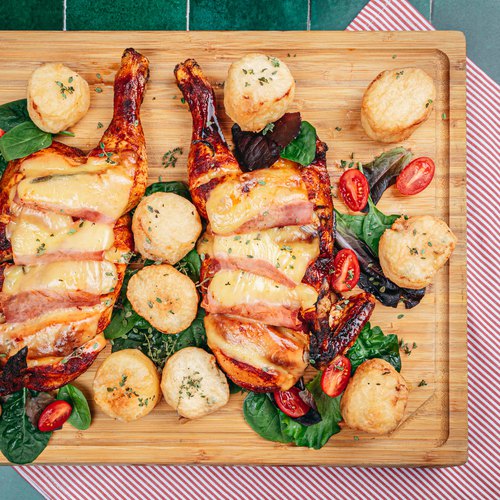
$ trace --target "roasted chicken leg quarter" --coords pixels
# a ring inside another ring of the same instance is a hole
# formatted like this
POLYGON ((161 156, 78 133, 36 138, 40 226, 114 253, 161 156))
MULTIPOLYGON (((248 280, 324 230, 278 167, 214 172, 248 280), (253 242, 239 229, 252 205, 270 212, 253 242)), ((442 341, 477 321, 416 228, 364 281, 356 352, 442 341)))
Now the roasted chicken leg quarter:
POLYGON ((334 216, 329 177, 326 166, 326 145, 317 139, 315 160, 306 167, 281 158, 269 168, 243 173, 225 140, 217 118, 214 91, 195 60, 190 59, 176 66, 174 73, 179 87, 189 105, 193 120, 193 131, 188 163, 188 178, 191 195, 199 211, 208 221, 207 230, 197 248, 204 258, 201 278, 203 298, 202 304, 207 313, 205 320, 208 343, 221 367, 236 384, 257 392, 286 390, 293 386, 303 374, 310 360, 320 369, 351 346, 373 310, 374 302, 370 294, 361 294, 349 299, 342 299, 331 292, 328 277, 333 262, 334 216), (330 319, 330 311, 340 302, 353 305, 343 307, 344 314, 330 319))
POLYGON ((149 61, 133 49, 126 49, 114 82, 114 115, 98 146, 87 155, 76 149, 54 141, 50 147, 22 159, 10 162, 0 182, 0 293, 0 396, 24 387, 41 391, 55 389, 71 381, 86 370, 105 346, 103 331, 109 322, 114 303, 121 287, 128 257, 133 247, 128 211, 136 205, 144 193, 147 177, 147 164, 145 140, 140 120, 140 109, 149 75, 149 61))

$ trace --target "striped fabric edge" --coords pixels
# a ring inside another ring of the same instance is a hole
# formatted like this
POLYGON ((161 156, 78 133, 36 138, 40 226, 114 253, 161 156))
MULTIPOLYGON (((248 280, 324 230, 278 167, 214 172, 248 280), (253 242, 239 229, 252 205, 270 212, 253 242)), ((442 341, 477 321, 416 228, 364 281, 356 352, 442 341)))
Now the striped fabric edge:
MULTIPOLYGON (((490 336, 497 331, 500 323, 500 293, 498 289, 498 261, 499 210, 495 187, 500 185, 500 172, 497 164, 500 141, 498 124, 500 113, 499 86, 467 58, 467 218, 469 386, 469 460, 464 466, 444 468, 355 468, 326 467, 178 466, 30 466, 16 467, 17 471, 46 498, 53 499, 165 499, 180 500, 205 498, 216 499, 237 499, 254 498, 284 500, 295 498, 349 498, 362 500, 439 499, 495 499, 499 497, 500 458, 497 444, 499 432, 496 411, 499 399, 499 374, 498 337, 490 336)), ((432 26, 407 0, 371 0, 346 29, 351 31, 434 30, 432 26)))

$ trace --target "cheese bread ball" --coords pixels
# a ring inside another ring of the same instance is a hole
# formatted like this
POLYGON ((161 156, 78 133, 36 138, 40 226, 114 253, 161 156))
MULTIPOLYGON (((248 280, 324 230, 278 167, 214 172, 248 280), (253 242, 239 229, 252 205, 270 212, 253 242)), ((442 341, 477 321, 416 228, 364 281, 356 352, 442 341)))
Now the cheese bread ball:
POLYGON ((224 104, 226 112, 232 120, 236 122, 242 130, 256 132, 261 130, 268 124, 276 121, 284 115, 293 101, 295 90, 295 81, 286 64, 277 58, 257 53, 251 53, 234 62, 229 69, 224 88, 224 104))
POLYGON ((226 405, 229 399, 229 387, 226 378, 221 370, 217 367, 215 357, 200 348, 194 347, 188 347, 179 351, 169 358, 164 368, 161 383, 161 388, 166 402, 177 411, 180 416, 191 419, 202 417, 217 410, 226 405))
POLYGON ((189 251, 193 249, 202 229, 200 217, 195 207, 190 201, 179 195, 172 193, 157 192, 142 199, 136 209, 133 217, 132 228, 136 249, 143 257, 157 261, 162 261, 174 264, 183 258, 189 251))
POLYGON ((58 133, 76 124, 88 111, 90 104, 90 93, 88 83, 79 74, 60 63, 46 63, 35 70, 32 74, 28 84, 27 96, 29 116, 38 128, 50 133, 58 133))
POLYGON ((375 434, 386 434, 396 429, 403 418, 407 403, 409 390, 403 377, 387 361, 380 359, 370 359, 360 365, 349 382, 341 400, 340 407, 342 416, 346 424, 351 428, 375 434))
POLYGON ((423 288, 430 284, 436 272, 446 264, 456 245, 457 239, 445 222, 438 218, 431 216, 416 216, 408 218, 401 217, 395 221, 391 228, 384 232, 379 242, 379 258, 384 274, 400 287, 415 289, 423 288))
POLYGON ((417 68, 401 68, 382 72, 371 83, 364 94, 361 107, 361 123, 367 135, 374 140, 386 143, 400 142, 409 137, 430 115, 436 95, 436 89, 432 78, 422 70, 417 68))
POLYGON ((166 264, 147 266, 135 273, 129 280, 126 294, 134 310, 154 327, 164 333, 173 334, 179 333, 189 327, 197 315, 198 307, 198 296, 195 285, 191 279, 171 266, 166 264))
POLYGON ((110 417, 127 422, 139 419, 151 412, 161 398, 159 373, 153 362, 138 349, 126 349, 113 353, 104 360, 96 373, 93 384, 94 398, 97 405, 110 417))

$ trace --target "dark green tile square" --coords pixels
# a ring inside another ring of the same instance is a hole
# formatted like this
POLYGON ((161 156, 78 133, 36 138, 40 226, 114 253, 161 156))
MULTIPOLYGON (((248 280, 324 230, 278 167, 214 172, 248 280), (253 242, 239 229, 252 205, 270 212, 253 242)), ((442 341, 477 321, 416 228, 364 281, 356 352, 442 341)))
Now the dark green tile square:
POLYGON ((311 0, 311 30, 344 30, 357 15, 362 8, 368 3, 368 0, 311 0))
POLYGON ((190 0, 190 30, 307 30, 307 20, 308 4, 307 0, 190 0))
MULTIPOLYGON (((311 29, 315 30, 344 30, 358 14, 361 10, 368 2, 368 0, 311 0, 311 29)), ((431 0, 411 0, 411 2, 428 20, 430 16, 430 6, 431 0)))
POLYGON ((186 30, 186 0, 108 0, 99 2, 86 0, 67 0, 67 30, 186 30))
POLYGON ((0 30, 61 30, 63 27, 63 4, 62 0, 0 0, 0 30))

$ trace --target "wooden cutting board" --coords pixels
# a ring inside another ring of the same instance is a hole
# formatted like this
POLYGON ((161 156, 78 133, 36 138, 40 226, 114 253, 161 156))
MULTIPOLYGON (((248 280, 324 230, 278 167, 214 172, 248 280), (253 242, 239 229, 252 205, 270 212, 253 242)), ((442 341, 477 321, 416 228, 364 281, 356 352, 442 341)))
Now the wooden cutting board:
MULTIPOLYGON (((393 309, 377 304, 371 323, 382 327, 385 333, 394 333, 414 347, 409 355, 402 354, 403 374, 412 387, 404 423, 390 436, 376 437, 347 429, 334 436, 324 448, 316 451, 263 440, 246 425, 242 413, 243 395, 233 395, 226 408, 197 421, 181 421, 163 400, 147 418, 128 424, 111 420, 92 405, 93 421, 91 428, 83 433, 68 425, 54 435, 37 463, 265 464, 342 465, 447 465, 463 463, 467 457, 467 398, 465 252, 465 39, 459 32, 121 32, 0 32, 0 103, 25 97, 29 75, 41 62, 60 61, 78 71, 91 85, 91 110, 73 129, 76 136, 63 141, 87 151, 97 144, 103 130, 98 128, 99 121, 106 127, 112 115, 113 79, 123 50, 131 46, 146 55, 151 61, 151 77, 141 113, 148 146, 150 181, 186 179, 186 160, 191 134, 191 117, 174 82, 173 69, 176 63, 195 57, 216 89, 218 108, 226 137, 230 139, 230 123, 222 108, 223 85, 230 63, 247 52, 256 51, 276 56, 288 64, 296 80, 295 110, 315 126, 321 139, 329 144, 328 163, 334 187, 340 174, 339 160, 367 161, 396 145, 385 145, 369 140, 360 124, 360 103, 365 88, 381 70, 414 66, 425 69, 436 81, 437 96, 431 116, 403 145, 412 149, 416 156, 431 156, 436 162, 436 175, 430 187, 415 197, 400 197, 394 187, 387 191, 378 207, 386 213, 429 214, 444 218, 460 240, 448 266, 440 271, 421 304, 412 310, 393 309), (185 151, 174 168, 161 168, 163 153, 179 146, 185 151), (422 379, 428 384, 418 387, 422 379)), ((92 401, 91 383, 96 369, 109 352, 109 347, 76 383, 92 401)))

